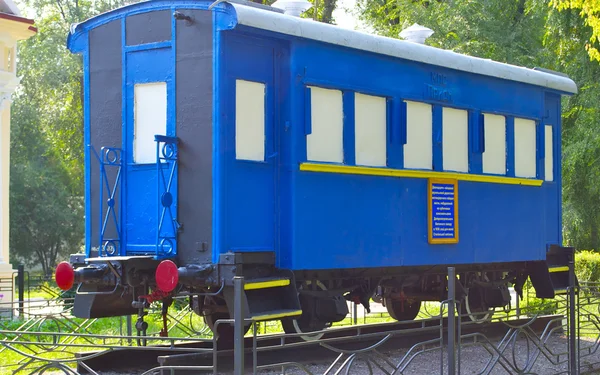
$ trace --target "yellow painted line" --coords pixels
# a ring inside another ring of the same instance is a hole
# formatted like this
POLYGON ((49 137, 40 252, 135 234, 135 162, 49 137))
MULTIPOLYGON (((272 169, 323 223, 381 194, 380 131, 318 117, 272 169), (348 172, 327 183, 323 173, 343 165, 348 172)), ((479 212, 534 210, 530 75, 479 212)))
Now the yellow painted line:
POLYGON ((556 272, 567 272, 569 271, 569 267, 567 266, 564 266, 560 267, 553 267, 549 268, 549 272, 553 273, 556 272))
POLYGON ((337 165, 329 164, 305 163, 300 163, 300 171, 347 174, 382 176, 391 177, 420 178, 424 179, 431 178, 454 179, 463 181, 480 182, 503 184, 533 186, 541 186, 544 180, 509 177, 468 174, 449 172, 441 172, 384 168, 337 165))
POLYGON ((295 311, 291 311, 274 314, 268 314, 264 315, 252 316, 252 320, 256 321, 263 320, 274 320, 284 318, 284 317, 297 316, 302 314, 302 310, 293 310, 295 311))
POLYGON ((272 280, 256 282, 249 282, 244 285, 244 289, 247 290, 251 290, 271 288, 277 287, 286 286, 290 284, 290 280, 288 279, 282 279, 278 280, 272 280))

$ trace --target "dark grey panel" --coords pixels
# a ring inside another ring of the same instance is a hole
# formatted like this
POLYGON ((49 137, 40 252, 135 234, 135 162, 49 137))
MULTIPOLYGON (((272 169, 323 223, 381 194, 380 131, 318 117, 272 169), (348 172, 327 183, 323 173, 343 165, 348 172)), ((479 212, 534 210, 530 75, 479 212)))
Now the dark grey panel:
POLYGON ((179 261, 187 263, 201 263, 210 261, 212 249, 212 130, 212 92, 213 88, 212 75, 212 57, 213 53, 212 36, 212 13, 207 11, 179 9, 181 12, 192 17, 194 21, 192 24, 182 20, 177 22, 176 48, 177 53, 176 60, 177 136, 180 141, 179 164, 178 217, 184 228, 178 238, 179 261), (206 243, 206 248, 202 251, 202 243, 206 243))
POLYGON ((126 22, 126 45, 133 45, 156 42, 166 41, 171 39, 171 16, 170 11, 165 10, 163 11, 157 11, 139 14, 127 17, 126 22))
MULTIPOLYGON (((89 59, 90 121, 91 143, 98 154, 102 147, 113 147, 122 148, 122 84, 121 61, 121 21, 116 20, 91 30, 89 37, 89 59)), ((91 241, 92 247, 98 246, 99 240, 99 202, 100 166, 98 161, 92 153, 91 160, 91 218, 92 226, 91 241)), ((114 180, 116 168, 110 168, 109 174, 110 180, 114 180)), ((107 235, 114 235, 113 228, 109 226, 107 235)), ((115 207, 119 207, 118 198, 115 207)), ((117 215, 121 214, 117 210, 117 215)))

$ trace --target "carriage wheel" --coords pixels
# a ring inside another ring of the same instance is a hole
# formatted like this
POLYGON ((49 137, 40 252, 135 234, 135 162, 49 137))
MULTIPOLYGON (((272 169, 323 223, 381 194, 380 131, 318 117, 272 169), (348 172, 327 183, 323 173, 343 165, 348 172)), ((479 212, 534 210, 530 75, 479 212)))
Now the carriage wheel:
POLYGON ((482 272, 481 274, 470 274, 467 283, 469 286, 467 295, 465 297, 464 306, 469 319, 478 324, 485 322, 490 320, 494 313, 495 309, 486 306, 484 298, 484 290, 482 287, 474 285, 472 281, 479 280, 485 282, 490 281, 486 273, 482 272))
POLYGON ((465 301, 464 303, 465 309, 470 320, 478 324, 480 324, 490 320, 495 312, 495 308, 488 308, 485 304, 483 298, 483 289, 478 287, 471 287, 465 297, 465 301))
MULTIPOLYGON (((307 333, 324 330, 330 325, 326 322, 316 321, 311 315, 304 313, 298 318, 286 318, 281 320, 282 328, 286 334, 292 334, 307 333)), ((316 333, 314 334, 307 334, 299 337, 305 341, 315 341, 320 339, 325 333, 316 333)), ((328 290, 322 282, 318 281, 316 283, 318 288, 322 290, 328 290)), ((310 285, 312 281, 309 281, 302 285, 297 289, 301 290, 306 285, 310 285)), ((302 297, 300 294, 300 302, 302 306, 302 297)))
MULTIPOLYGON (((219 340, 228 341, 233 341, 235 333, 234 326, 228 323, 220 323, 217 328, 215 323, 219 320, 231 318, 229 312, 218 311, 214 311, 203 316, 205 324, 209 327, 213 334, 218 334, 219 340)), ((205 298, 205 307, 215 306, 215 310, 222 310, 223 307, 226 307, 226 303, 222 298, 205 298)), ((246 334, 250 328, 251 324, 244 325, 244 334, 246 334)), ((208 308, 206 309, 210 311, 212 309, 208 308)))
POLYGON ((388 297, 384 299, 385 305, 388 312, 391 317, 398 321, 405 321, 414 320, 418 315, 420 310, 421 304, 421 300, 409 300, 411 299, 403 300, 395 300, 388 297))

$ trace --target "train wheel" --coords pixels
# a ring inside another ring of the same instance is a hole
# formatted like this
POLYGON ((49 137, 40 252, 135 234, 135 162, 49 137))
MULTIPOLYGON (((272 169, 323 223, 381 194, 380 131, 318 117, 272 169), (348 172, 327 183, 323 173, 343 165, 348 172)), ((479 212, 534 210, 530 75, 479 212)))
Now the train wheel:
MULTIPOLYGON (((299 337, 305 341, 315 341, 320 339, 325 334, 323 333, 308 334, 311 332, 320 331, 325 329, 328 327, 328 323, 319 321, 305 312, 299 317, 295 319, 289 318, 281 320, 282 328, 286 334, 293 334, 308 333, 299 337)), ((323 291, 327 289, 323 283, 319 281, 316 282, 317 287, 323 291)), ((311 284, 309 280, 306 284, 302 284, 298 289, 300 290, 305 287, 311 284)), ((302 295, 300 295, 300 304, 303 305, 302 300, 302 295)))
MULTIPOLYGON (((233 342, 235 332, 234 330, 234 326, 228 323, 219 323, 218 328, 216 325, 216 321, 224 319, 230 319, 229 311, 223 311, 226 306, 225 302, 222 298, 206 298, 205 301, 204 309, 209 311, 206 315, 203 315, 205 324, 209 327, 213 334, 218 334, 219 341, 220 340, 233 342)), ((251 325, 249 324, 244 327, 244 334, 247 333, 251 325)))
POLYGON ((483 297, 483 288, 477 287, 470 287, 467 296, 465 296, 465 300, 464 305, 469 319, 475 323, 480 324, 490 320, 494 313, 494 308, 489 308, 485 305, 483 297))
POLYGON ((468 291, 464 301, 465 310, 470 320, 478 324, 489 321, 493 315, 494 309, 486 306, 484 295, 484 289, 476 284, 477 281, 486 283, 490 281, 486 273, 468 274, 467 279, 468 291))
POLYGON ((298 319, 282 319, 281 321, 283 329, 286 334, 290 334, 307 333, 299 337, 306 341, 312 341, 319 340, 325 333, 321 333, 309 334, 312 332, 324 330, 327 326, 327 322, 312 322, 303 315, 298 319))
POLYGON ((401 300, 396 300, 389 298, 385 298, 385 305, 388 312, 391 317, 398 321, 404 321, 413 320, 417 317, 420 310, 421 304, 421 300, 412 300, 408 299, 403 301, 401 300))

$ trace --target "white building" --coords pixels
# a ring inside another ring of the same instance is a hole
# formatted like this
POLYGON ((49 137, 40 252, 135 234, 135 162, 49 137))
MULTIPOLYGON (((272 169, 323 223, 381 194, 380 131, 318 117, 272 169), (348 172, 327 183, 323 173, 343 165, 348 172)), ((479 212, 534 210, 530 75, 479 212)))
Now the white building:
POLYGON ((9 181, 10 159, 10 116, 11 96, 19 82, 16 71, 17 42, 33 36, 37 32, 33 20, 23 17, 13 0, 0 0, 0 297, 0 309, 8 303, 12 302, 12 294, 2 290, 11 283, 5 282, 13 277, 13 268, 9 261, 9 181))

